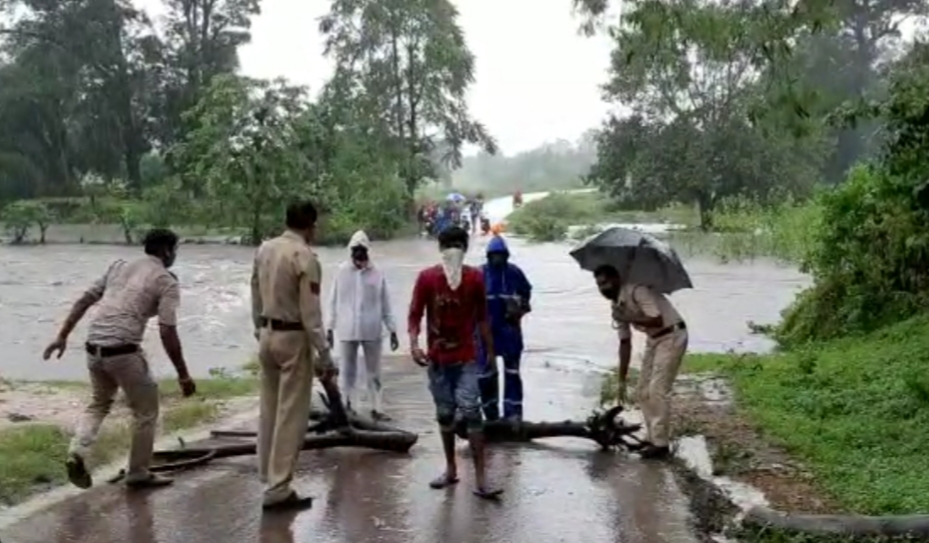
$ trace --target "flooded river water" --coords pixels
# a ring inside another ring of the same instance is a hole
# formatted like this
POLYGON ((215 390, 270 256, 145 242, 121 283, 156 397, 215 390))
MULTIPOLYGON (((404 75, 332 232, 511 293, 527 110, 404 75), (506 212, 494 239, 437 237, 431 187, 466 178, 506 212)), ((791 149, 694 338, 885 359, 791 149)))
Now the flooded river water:
MULTIPOLYGON (((5 349, 0 361, 0 377, 11 379, 84 379, 86 374, 81 346, 86 328, 87 317, 74 333, 67 353, 61 361, 43 362, 40 355, 45 344, 54 336, 70 305, 115 258, 134 258, 142 253, 139 247, 92 245, 51 245, 43 247, 0 247, 0 339, 5 349)), ((608 306, 595 289, 589 273, 581 271, 568 254, 569 244, 533 244, 510 239, 512 260, 523 268, 534 285, 533 313, 525 320, 528 363, 545 362, 554 365, 591 363, 602 367, 614 362, 615 334, 610 327, 608 306)), ((214 367, 240 367, 255 351, 249 314, 249 279, 253 250, 245 246, 182 245, 174 271, 182 283, 180 332, 191 370, 201 377, 214 367)), ((675 293, 672 298, 686 319, 690 330, 692 351, 763 350, 770 346, 766 338, 750 335, 745 321, 772 322, 807 280, 799 271, 760 260, 749 264, 719 264, 711 256, 685 259, 696 289, 675 293)), ((436 243, 422 238, 374 243, 372 256, 388 277, 395 312, 403 330, 413 282, 419 269, 438 260, 436 243)), ((319 248, 318 252, 324 266, 324 290, 337 265, 348 256, 342 248, 319 248)), ((146 345, 157 372, 171 372, 153 329, 147 336, 146 345)), ((481 263, 486 240, 478 237, 469 251, 469 262, 481 263)))

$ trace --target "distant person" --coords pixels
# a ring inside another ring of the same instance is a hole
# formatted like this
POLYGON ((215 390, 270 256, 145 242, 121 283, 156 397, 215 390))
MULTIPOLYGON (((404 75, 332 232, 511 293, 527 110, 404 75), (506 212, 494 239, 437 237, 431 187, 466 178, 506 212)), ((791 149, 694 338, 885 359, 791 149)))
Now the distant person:
POLYGON ((316 255, 309 246, 314 239, 318 211, 310 201, 292 203, 286 210, 286 229, 284 233, 261 244, 256 253, 251 283, 252 317, 259 343, 259 358, 261 376, 259 426, 257 447, 260 478, 265 485, 263 503, 265 509, 303 507, 311 505, 313 498, 300 496, 291 486, 298 457, 308 426, 314 372, 324 381, 331 381, 336 373, 323 325, 320 300, 321 284, 321 267, 316 255))
POLYGON ((335 277, 330 297, 327 331, 328 343, 333 346, 334 336, 338 338, 340 358, 340 389, 345 395, 348 408, 357 407, 356 388, 359 349, 363 351, 368 392, 372 403, 371 415, 376 420, 389 420, 382 407, 381 357, 383 342, 383 328, 386 327, 390 335, 390 346, 392 351, 397 351, 399 344, 395 320, 391 307, 389 290, 384 272, 371 263, 369 252, 369 240, 365 232, 358 230, 352 237, 348 245, 351 259, 341 265, 335 277))
POLYGON ((473 230, 473 226, 474 222, 473 218, 471 214, 471 207, 466 205, 461 209, 460 214, 460 226, 464 229, 469 232, 473 230))
POLYGON ((130 262, 118 260, 91 286, 73 306, 57 337, 44 351, 43 358, 47 360, 55 353, 61 358, 70 334, 89 308, 98 303, 98 308, 90 323, 85 344, 92 394, 70 446, 66 463, 68 478, 74 485, 85 489, 92 486, 92 478, 86 466, 86 459, 98 436, 101 425, 111 410, 117 391, 122 388, 132 413, 132 436, 125 482, 131 488, 167 486, 172 483, 171 479, 153 474, 150 469, 159 411, 159 390, 141 346, 147 323, 154 316, 158 316, 160 337, 165 350, 176 370, 181 391, 185 398, 195 394, 196 386, 188 371, 177 332, 177 311, 180 301, 178 280, 169 270, 176 258, 178 236, 170 230, 154 229, 147 233, 143 241, 145 256, 130 262))
MULTIPOLYGON (((503 418, 514 421, 522 421, 523 386, 520 373, 520 361, 524 347, 521 320, 530 310, 530 305, 532 286, 521 269, 508 261, 510 254, 504 238, 495 235, 486 247, 487 263, 482 266, 486 291, 488 316, 493 340, 494 354, 502 358, 504 371, 503 418)), ((494 357, 480 357, 479 360, 486 360, 480 382, 484 417, 488 420, 500 419, 500 398, 498 365, 494 357)))
POLYGON ((612 303, 612 318, 619 334, 619 388, 617 392, 619 402, 625 401, 627 380, 631 359, 631 327, 647 335, 646 345, 636 389, 636 395, 644 416, 647 433, 647 444, 640 452, 643 458, 667 458, 670 453, 670 400, 675 380, 688 344, 688 333, 684 321, 667 297, 647 286, 624 282, 616 268, 611 266, 601 266, 594 273, 598 289, 612 303))
POLYGON ((472 207, 471 209, 472 217, 475 217, 475 223, 472 229, 472 232, 477 233, 479 226, 483 232, 483 227, 485 216, 483 209, 483 195, 479 193, 472 202, 472 207))
POLYGON ((441 264, 424 269, 417 277, 409 310, 408 326, 412 358, 419 365, 428 368, 429 387, 434 400, 446 463, 445 472, 429 484, 438 490, 459 482, 455 451, 456 413, 466 426, 474 461, 476 482, 475 495, 487 499, 496 499, 503 491, 489 486, 486 477, 485 448, 479 384, 479 371, 474 331, 479 329, 489 359, 493 356, 493 343, 488 323, 483 275, 478 269, 463 264, 469 238, 467 231, 457 226, 452 226, 439 233, 438 242, 442 257, 441 264), (426 315, 427 351, 422 350, 420 342, 422 318, 426 315))
POLYGON ((452 225, 451 213, 447 206, 438 206, 436 210, 436 219, 435 219, 433 235, 437 237, 445 229, 452 225))

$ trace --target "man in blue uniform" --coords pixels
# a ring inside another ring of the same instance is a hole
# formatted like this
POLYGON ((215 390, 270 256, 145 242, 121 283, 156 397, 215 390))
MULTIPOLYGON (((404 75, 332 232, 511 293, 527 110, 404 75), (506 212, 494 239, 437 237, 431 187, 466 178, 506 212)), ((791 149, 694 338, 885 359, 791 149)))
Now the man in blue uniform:
MULTIPOLYGON (((521 269, 508 261, 510 253, 502 236, 494 236, 487 245, 487 263, 482 267, 487 297, 487 309, 496 355, 502 357, 504 370, 503 416, 510 420, 522 420, 523 391, 520 370, 520 359, 524 347, 521 326, 521 318, 530 311, 531 285, 521 269)), ((487 420, 496 420, 500 418, 500 399, 498 367, 495 360, 486 363, 482 370, 480 383, 484 415, 487 420)), ((486 360, 482 355, 477 360, 486 360)))

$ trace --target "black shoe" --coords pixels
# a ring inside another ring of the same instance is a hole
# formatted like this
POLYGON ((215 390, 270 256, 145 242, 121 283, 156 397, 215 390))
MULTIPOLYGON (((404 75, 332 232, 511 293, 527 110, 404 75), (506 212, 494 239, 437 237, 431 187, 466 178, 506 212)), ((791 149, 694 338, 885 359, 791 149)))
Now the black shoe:
POLYGON ((639 452, 640 457, 644 459, 655 460, 663 460, 669 458, 671 455, 669 446, 656 446, 652 444, 646 444, 639 452))
POLYGON ((126 486, 131 489, 141 489, 160 488, 172 485, 175 481, 173 479, 155 474, 150 474, 150 476, 144 479, 126 480, 126 486))
POLYGON ((312 507, 313 498, 310 496, 300 496, 296 491, 292 491, 287 497, 279 501, 263 504, 262 508, 267 511, 285 510, 304 509, 312 507))
POLYGON ((75 453, 71 453, 66 461, 66 468, 69 481, 76 486, 82 489, 89 489, 92 485, 92 478, 86 467, 82 456, 75 453))

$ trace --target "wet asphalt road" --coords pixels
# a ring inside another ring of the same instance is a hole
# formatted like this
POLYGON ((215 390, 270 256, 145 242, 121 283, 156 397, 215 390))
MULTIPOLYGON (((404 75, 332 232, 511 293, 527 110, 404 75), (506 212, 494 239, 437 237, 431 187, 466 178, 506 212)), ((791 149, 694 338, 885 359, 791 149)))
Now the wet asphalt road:
MULTIPOLYGON (((121 486, 103 484, 13 524, 0 535, 3 543, 227 543, 242 542, 281 543, 387 543, 582 542, 665 543, 698 541, 691 531, 687 503, 669 469, 620 453, 601 453, 591 442, 570 438, 552 439, 533 445, 499 445, 492 447, 489 460, 491 475, 506 491, 500 503, 478 501, 471 493, 473 479, 466 445, 458 445, 462 483, 448 490, 430 490, 427 483, 444 467, 424 375, 394 358, 385 377, 386 400, 398 426, 421 433, 409 456, 348 449, 302 453, 295 488, 316 498, 312 509, 290 513, 262 513, 260 506, 261 489, 252 457, 216 462, 206 468, 181 474, 172 488, 128 494, 121 486)), ((583 419, 589 414, 600 381, 595 374, 578 369, 548 369, 528 358, 526 365, 527 420, 583 419)))

